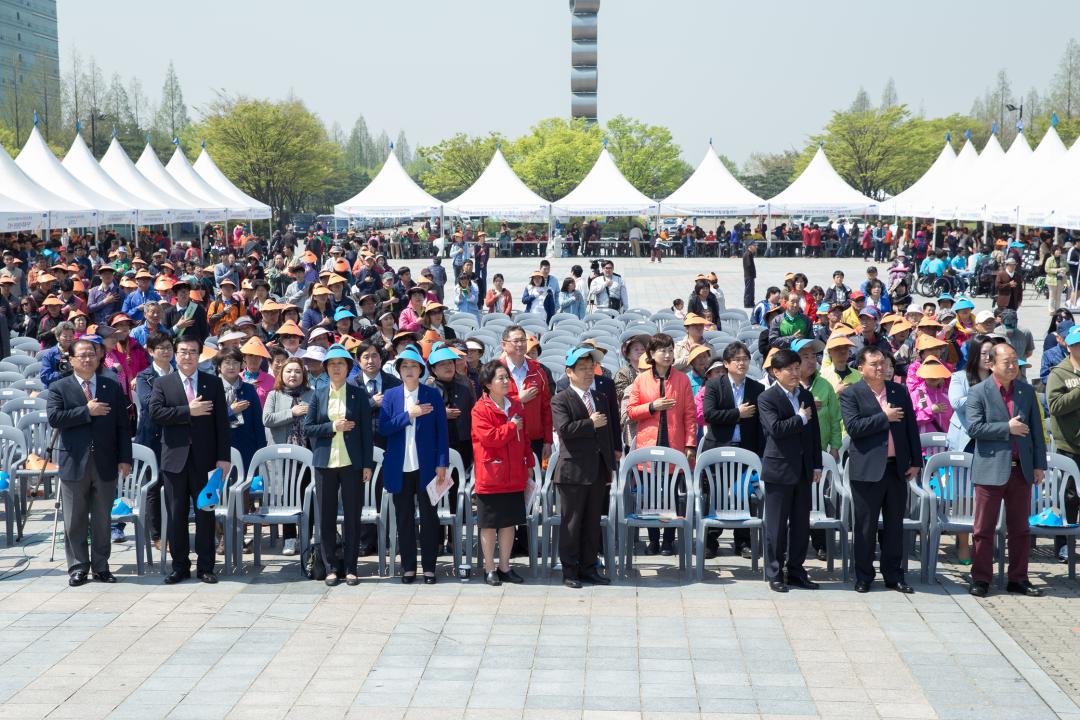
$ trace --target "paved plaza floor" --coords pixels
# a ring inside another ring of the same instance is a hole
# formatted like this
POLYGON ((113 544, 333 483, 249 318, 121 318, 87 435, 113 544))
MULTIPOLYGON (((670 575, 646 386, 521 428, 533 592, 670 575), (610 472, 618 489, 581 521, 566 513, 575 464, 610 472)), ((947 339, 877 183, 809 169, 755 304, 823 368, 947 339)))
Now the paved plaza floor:
MULTIPOLYGON (((0 548, 0 718, 230 718, 485 719, 680 720, 694 718, 796 718, 1080 719, 1080 603, 1077 586, 1052 559, 1044 539, 1032 562, 1032 580, 1049 590, 1042 600, 1000 595, 981 602, 965 594, 963 567, 949 563, 951 540, 944 541, 940 584, 916 585, 917 593, 908 597, 880 588, 861 596, 815 559, 807 563, 822 590, 773 594, 745 559, 732 557, 726 542, 701 582, 689 582, 670 558, 638 557, 633 580, 610 587, 569 590, 557 581, 530 578, 527 563, 517 562, 527 584, 497 588, 452 578, 450 558, 441 558, 439 584, 403 586, 395 579, 376 579, 372 557, 362 564, 360 586, 332 588, 300 578, 296 560, 270 551, 260 572, 251 568, 212 587, 194 581, 165 587, 157 573, 136 577, 133 541, 112 547, 119 584, 68 588, 62 561, 48 562, 51 502, 37 501, 22 545, 0 548)), ((616 262, 630 283, 632 306, 660 307, 689 290, 688 274, 717 270, 731 306, 741 297, 741 269, 737 260, 616 262)), ((798 266, 820 283, 839 265, 853 281, 861 275, 862 261, 762 260, 760 289, 798 266)), ((491 272, 503 272, 517 292, 536 260, 493 260, 491 272)), ((1025 309, 1022 321, 1041 331, 1046 315, 1042 307, 1025 309)), ((555 260, 560 278, 572 261, 555 260)))

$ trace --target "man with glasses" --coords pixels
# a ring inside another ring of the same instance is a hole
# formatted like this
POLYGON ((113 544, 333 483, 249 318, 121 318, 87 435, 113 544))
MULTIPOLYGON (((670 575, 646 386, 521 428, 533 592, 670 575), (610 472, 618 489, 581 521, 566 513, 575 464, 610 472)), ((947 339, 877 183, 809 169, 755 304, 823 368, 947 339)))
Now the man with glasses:
POLYGON ((74 343, 71 358, 73 373, 51 383, 48 391, 47 413, 50 426, 58 430, 57 456, 65 531, 64 538, 70 586, 75 587, 85 584, 90 573, 97 582, 115 583, 117 578, 109 571, 111 508, 116 497, 117 478, 129 476, 132 466, 132 445, 127 401, 123 390, 115 379, 98 373, 100 338, 87 334, 74 343), (86 540, 88 528, 91 538, 89 551, 86 540))

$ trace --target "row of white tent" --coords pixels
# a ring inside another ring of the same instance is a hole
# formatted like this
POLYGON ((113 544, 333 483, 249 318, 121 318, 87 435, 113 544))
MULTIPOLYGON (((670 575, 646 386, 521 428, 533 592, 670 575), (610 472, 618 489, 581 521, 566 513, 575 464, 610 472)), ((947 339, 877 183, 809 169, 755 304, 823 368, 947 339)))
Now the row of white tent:
POLYGON ((1034 152, 1021 132, 1006 154, 994 134, 980 155, 968 139, 958 156, 947 139, 941 154, 923 177, 901 194, 880 203, 848 185, 833 168, 820 145, 810 163, 789 187, 767 201, 744 188, 725 167, 710 144, 701 163, 687 181, 667 198, 657 202, 642 194, 622 175, 606 147, 582 182, 563 199, 551 203, 530 190, 514 173, 498 147, 483 174, 461 195, 445 203, 427 193, 410 178, 391 151, 381 171, 363 191, 334 207, 336 216, 409 217, 445 215, 543 222, 557 217, 670 215, 696 217, 713 216, 880 215, 1075 228, 1080 226, 1080 141, 1068 151, 1052 126, 1034 152))
POLYGON ((228 219, 246 220, 269 219, 272 213, 269 206, 245 194, 230 181, 215 164, 204 147, 194 165, 189 162, 178 144, 168 164, 163 165, 148 142, 137 162, 133 163, 115 137, 100 162, 95 159, 78 132, 62 163, 53 153, 35 126, 15 160, 0 148, 0 232, 37 231, 47 228, 85 228, 109 225, 161 225, 179 222, 219 222, 228 219))

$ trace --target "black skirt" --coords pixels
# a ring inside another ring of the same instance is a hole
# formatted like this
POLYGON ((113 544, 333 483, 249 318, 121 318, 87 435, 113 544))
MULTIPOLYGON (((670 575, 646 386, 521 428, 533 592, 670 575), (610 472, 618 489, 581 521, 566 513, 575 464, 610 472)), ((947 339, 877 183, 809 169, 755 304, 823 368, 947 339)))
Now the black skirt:
POLYGON ((498 529, 526 524, 526 517, 523 491, 503 493, 481 494, 476 495, 478 526, 482 529, 498 529))

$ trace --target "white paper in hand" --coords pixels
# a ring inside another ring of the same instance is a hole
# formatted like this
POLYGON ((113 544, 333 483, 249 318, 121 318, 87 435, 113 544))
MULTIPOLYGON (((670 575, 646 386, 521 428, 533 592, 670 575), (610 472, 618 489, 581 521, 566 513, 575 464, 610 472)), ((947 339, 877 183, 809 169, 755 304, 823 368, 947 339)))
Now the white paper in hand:
POLYGON ((426 486, 428 496, 432 506, 437 506, 441 500, 449 491, 452 486, 453 482, 451 474, 447 473, 441 486, 436 475, 426 486))

